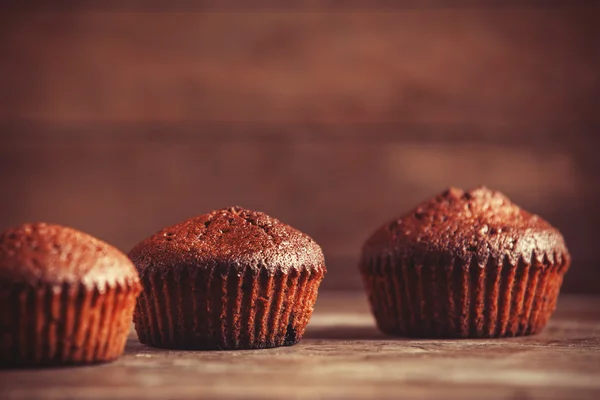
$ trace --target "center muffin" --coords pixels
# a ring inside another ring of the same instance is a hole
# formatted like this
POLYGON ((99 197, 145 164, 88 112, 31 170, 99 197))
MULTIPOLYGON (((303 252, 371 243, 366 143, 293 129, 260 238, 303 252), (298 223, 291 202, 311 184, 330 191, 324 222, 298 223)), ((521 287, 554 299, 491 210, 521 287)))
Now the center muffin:
POLYGON ((301 339, 313 310, 319 285, 326 272, 323 253, 318 244, 307 235, 265 214, 236 207, 230 207, 192 218, 158 232, 135 246, 128 254, 139 272, 143 285, 143 292, 138 300, 134 316, 135 329, 141 342, 150 346, 186 349, 241 349, 264 348, 295 344, 301 339))

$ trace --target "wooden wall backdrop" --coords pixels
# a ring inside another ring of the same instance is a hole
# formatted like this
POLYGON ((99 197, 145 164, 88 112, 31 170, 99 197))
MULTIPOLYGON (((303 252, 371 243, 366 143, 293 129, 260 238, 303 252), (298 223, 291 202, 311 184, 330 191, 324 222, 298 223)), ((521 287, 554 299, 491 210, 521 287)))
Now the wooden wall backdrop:
POLYGON ((204 2, 192 7, 183 2, 146 9, 134 2, 111 6, 98 2, 81 2, 75 11, 63 6, 34 11, 14 8, 0 14, 0 228, 37 219, 75 226, 126 249, 163 226, 216 208, 237 204, 267 212, 311 234, 324 248, 330 271, 324 289, 360 289, 356 263, 361 243, 377 226, 449 186, 471 187, 482 183, 503 191, 524 207, 545 217, 564 232, 575 259, 564 290, 600 293, 599 213, 600 47, 600 10, 594 2, 513 1, 500 7, 491 1, 454 2, 451 8, 440 2, 299 2, 283 7, 267 3, 251 8, 238 1, 221 8, 204 2))

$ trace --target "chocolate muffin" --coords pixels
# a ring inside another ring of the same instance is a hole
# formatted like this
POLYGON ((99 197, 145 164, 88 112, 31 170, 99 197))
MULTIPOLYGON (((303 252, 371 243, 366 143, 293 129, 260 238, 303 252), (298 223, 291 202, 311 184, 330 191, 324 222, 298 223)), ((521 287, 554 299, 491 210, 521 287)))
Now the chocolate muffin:
POLYGON ((451 189, 420 205, 409 213, 382 226, 363 245, 360 267, 363 280, 378 327, 383 332, 394 335, 416 337, 500 337, 533 334, 543 329, 554 310, 563 278, 570 265, 570 256, 561 233, 544 220, 521 209, 501 193, 482 187, 469 191, 451 189))
POLYGON ((43 223, 34 223, 8 229, 0 234, 0 337, 0 365, 5 366, 36 366, 93 363, 113 360, 122 354, 129 331, 136 298, 141 289, 137 273, 131 261, 117 249, 98 239, 71 228, 43 223))
POLYGON ((162 230, 135 246, 129 254, 137 268, 143 284, 143 292, 138 300, 134 318, 135 328, 141 343, 158 347, 188 349, 242 349, 265 348, 295 344, 300 340, 311 315, 317 296, 318 287, 326 272, 323 254, 320 247, 307 235, 262 213, 235 207, 230 207, 199 216, 162 230))

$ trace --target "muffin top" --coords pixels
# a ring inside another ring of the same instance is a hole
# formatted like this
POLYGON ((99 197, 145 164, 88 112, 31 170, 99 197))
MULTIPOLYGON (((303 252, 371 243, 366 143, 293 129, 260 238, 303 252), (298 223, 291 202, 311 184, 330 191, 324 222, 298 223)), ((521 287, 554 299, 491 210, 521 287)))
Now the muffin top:
POLYGON ((498 260, 506 256, 514 263, 520 257, 528 261, 534 256, 540 263, 546 256, 551 263, 558 257, 570 257, 563 238, 559 231, 541 218, 521 209, 501 193, 481 187, 468 191, 451 188, 428 201, 424 202, 407 214, 386 224, 379 229, 368 239, 363 248, 363 256, 386 253, 409 257, 432 256, 458 258, 468 262, 475 255, 480 262, 484 262, 491 257, 498 260))
POLYGON ((289 271, 291 269, 325 269, 324 257, 321 249, 313 239, 298 230, 263 213, 236 207, 229 207, 192 218, 158 232, 135 246, 128 254, 141 274, 148 268, 169 268, 182 266, 211 267, 223 266, 228 267, 235 266, 255 268, 265 268, 271 273, 277 270, 289 271))
POLYGON ((81 283, 89 287, 101 287, 108 285, 137 283, 139 279, 134 266, 127 256, 114 247, 96 238, 72 228, 46 223, 29 223, 0 232, 0 281, 12 283, 22 283, 30 285, 47 284, 58 287, 64 283, 81 283))

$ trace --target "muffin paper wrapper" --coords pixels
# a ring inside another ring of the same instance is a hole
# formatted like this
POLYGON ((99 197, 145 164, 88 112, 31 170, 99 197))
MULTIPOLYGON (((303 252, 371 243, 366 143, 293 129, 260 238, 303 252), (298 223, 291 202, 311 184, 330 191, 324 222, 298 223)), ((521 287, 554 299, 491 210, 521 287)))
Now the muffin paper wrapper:
POLYGON ((149 271, 141 277, 145 289, 139 297, 134 318, 135 326, 139 339, 142 343, 158 347, 190 349, 243 349, 272 347, 295 344, 301 339, 311 315, 317 296, 317 291, 325 270, 292 270, 288 273, 278 272, 270 275, 267 270, 229 268, 222 272, 215 269, 183 268, 171 268, 167 272, 149 271))
POLYGON ((90 287, 82 284, 72 284, 65 283, 61 286, 42 285, 38 287, 15 284, 8 284, 0 286, 0 292, 2 307, 0 326, 0 366, 26 366, 76 364, 101 362, 113 360, 122 354, 130 329, 135 300, 139 292, 139 286, 117 284, 113 286, 90 287))
POLYGON ((419 261, 412 259, 396 259, 392 256, 366 259, 361 266, 363 282, 379 329, 388 334, 411 337, 500 337, 524 335, 536 333, 543 329, 554 310, 564 274, 569 265, 568 259, 559 253, 550 256, 533 254, 530 260, 520 258, 513 261, 507 257, 500 260, 491 259, 481 262, 474 257, 470 261, 450 260, 443 262, 439 260, 419 261))

